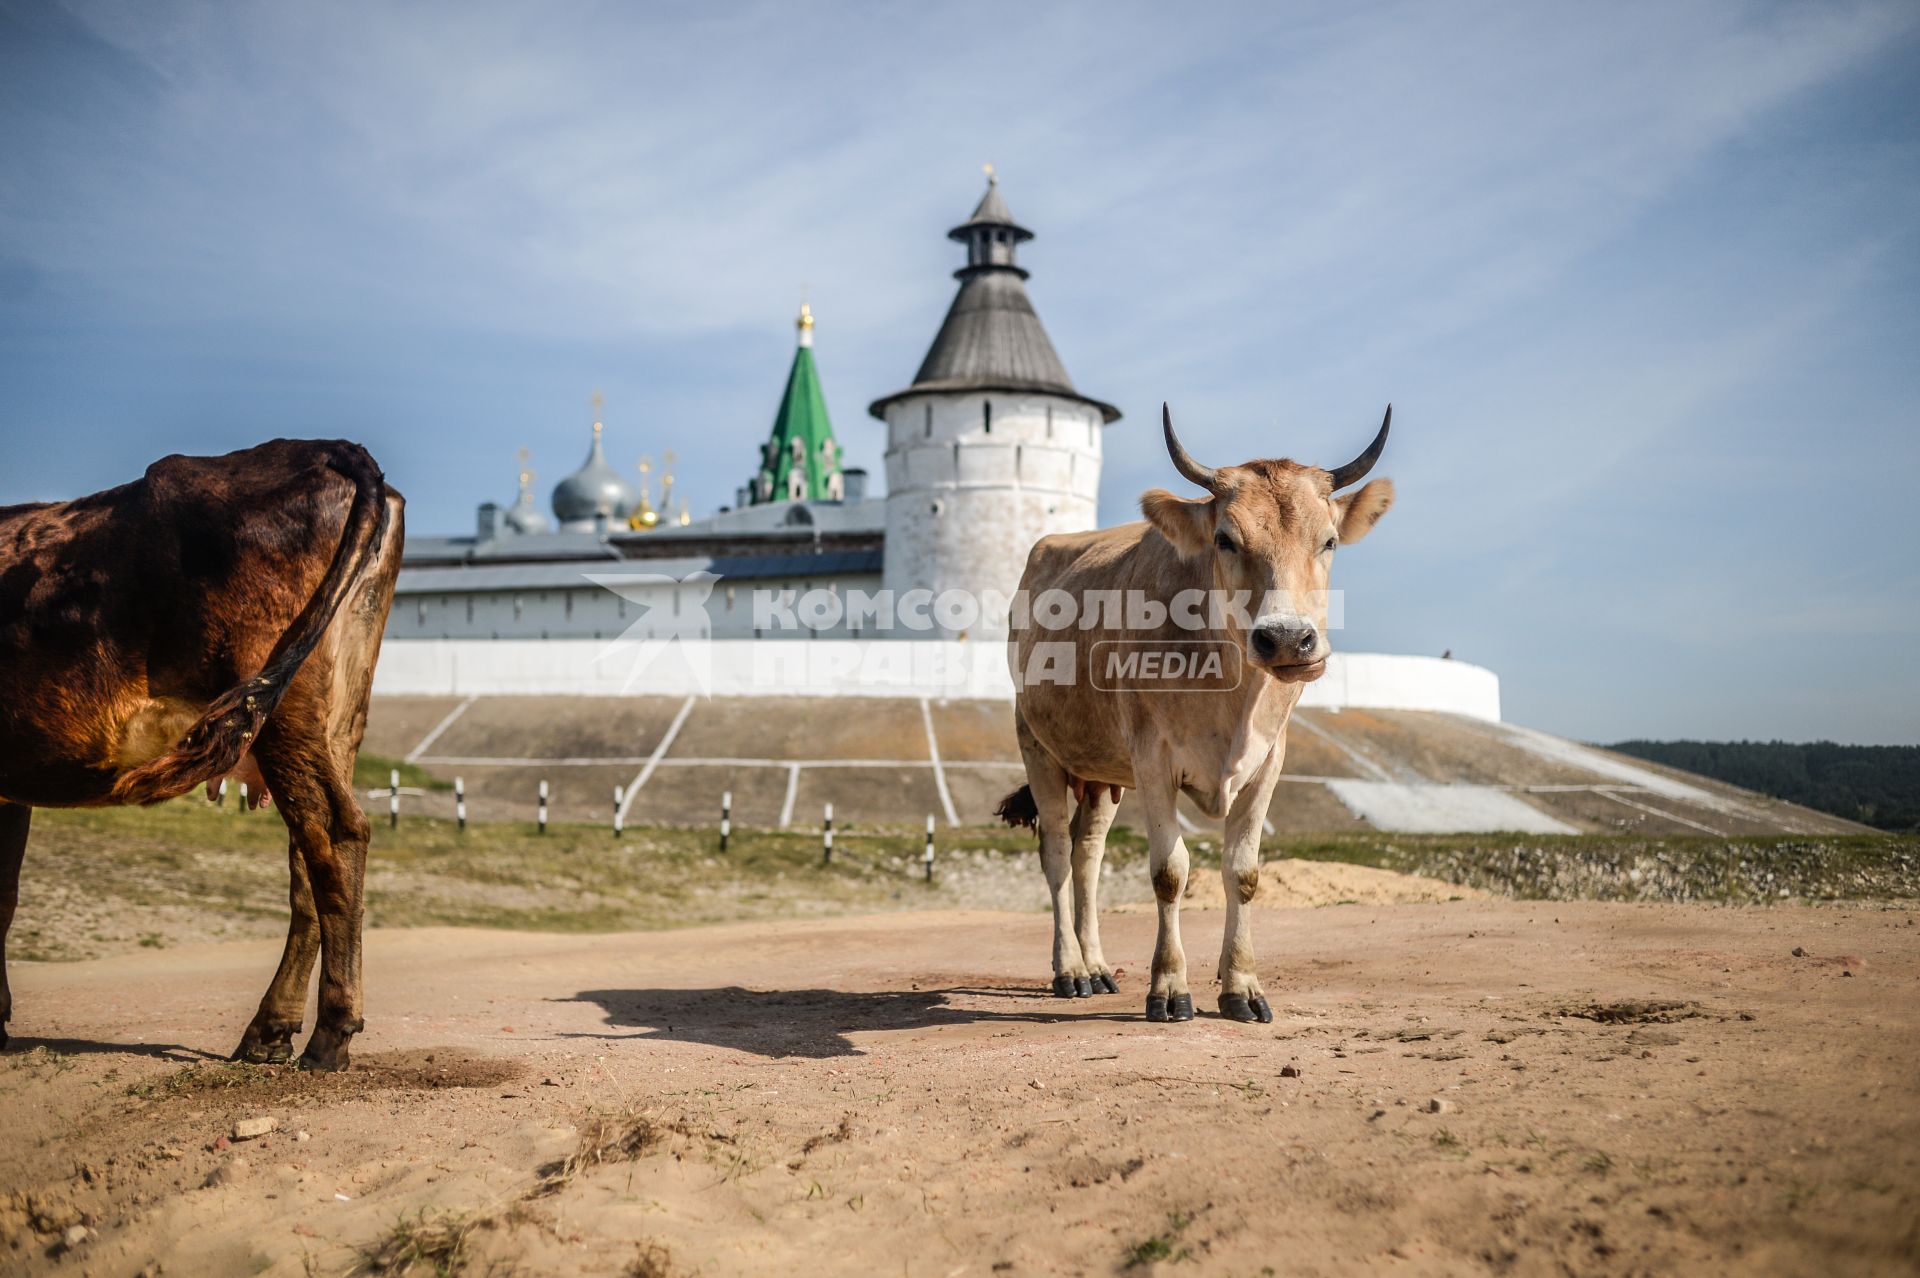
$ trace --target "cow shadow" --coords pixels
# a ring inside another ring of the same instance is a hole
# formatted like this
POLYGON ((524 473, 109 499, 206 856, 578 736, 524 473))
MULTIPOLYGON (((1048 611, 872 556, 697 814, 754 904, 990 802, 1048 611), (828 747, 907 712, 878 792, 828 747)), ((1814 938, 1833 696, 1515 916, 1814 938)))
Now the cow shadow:
POLYGON ((42 1048, 56 1056, 123 1055, 146 1057, 176 1062, 226 1061, 228 1056, 176 1043, 122 1043, 83 1039, 35 1037, 15 1034, 0 1054, 11 1058, 42 1048))
POLYGON ((609 1028, 636 1032, 567 1036, 690 1042, 736 1050, 771 1058, 823 1058, 864 1055, 848 1036, 862 1032, 911 1030, 1002 1021, 1010 1025, 1072 1021, 1129 1021, 1141 1019, 1134 997, 1104 999, 1105 1005, 1067 1002, 1024 988, 964 987, 903 991, 845 991, 828 989, 750 990, 738 986, 708 989, 587 990, 566 1001, 595 1003, 603 1010, 609 1028), (1001 1008, 954 1004, 953 997, 1006 999, 1025 1006, 1001 1008))

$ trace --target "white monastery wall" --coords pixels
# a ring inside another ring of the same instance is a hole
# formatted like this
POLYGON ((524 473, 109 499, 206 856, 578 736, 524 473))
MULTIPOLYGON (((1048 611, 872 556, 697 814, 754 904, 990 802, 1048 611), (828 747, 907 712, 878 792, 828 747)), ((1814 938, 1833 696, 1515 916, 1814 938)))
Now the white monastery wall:
MULTIPOLYGON (((1002 642, 883 639, 828 639, 788 642, 719 639, 705 645, 669 643, 656 647, 577 639, 519 640, 389 640, 383 648, 373 687, 377 695, 665 695, 858 697, 862 696, 1011 699, 1014 693, 1002 642)), ((1301 704, 1334 711, 1345 707, 1450 712, 1495 722, 1500 718, 1499 679, 1492 671, 1460 661, 1383 654, 1335 653, 1323 678, 1307 687, 1301 704)))

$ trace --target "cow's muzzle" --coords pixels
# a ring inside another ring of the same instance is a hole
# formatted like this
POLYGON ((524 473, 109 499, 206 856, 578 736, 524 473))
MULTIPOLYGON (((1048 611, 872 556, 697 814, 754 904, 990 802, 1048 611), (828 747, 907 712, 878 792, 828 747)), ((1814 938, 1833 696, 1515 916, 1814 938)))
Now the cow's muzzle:
POLYGON ((1311 681, 1324 673, 1328 653, 1324 635, 1318 627, 1308 623, 1269 623, 1256 626, 1249 635, 1249 649, 1254 662, 1276 677, 1286 681, 1311 681))
POLYGON ((1310 625, 1265 624, 1253 629, 1250 638, 1250 648, 1255 660, 1264 665, 1300 663, 1317 659, 1322 638, 1318 628, 1310 625))

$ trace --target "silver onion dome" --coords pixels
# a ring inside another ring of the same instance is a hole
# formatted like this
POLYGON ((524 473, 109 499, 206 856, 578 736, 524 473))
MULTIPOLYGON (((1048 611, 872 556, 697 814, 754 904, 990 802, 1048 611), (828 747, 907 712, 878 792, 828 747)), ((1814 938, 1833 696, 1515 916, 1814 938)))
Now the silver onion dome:
POLYGON ((518 491, 516 501, 503 515, 503 522, 509 531, 518 534, 536 534, 551 531, 551 525, 546 515, 536 505, 533 488, 534 474, 529 465, 527 451, 520 449, 520 467, 518 475, 518 491))
POLYGON ((546 515, 534 503, 531 492, 523 491, 516 503, 505 512, 503 517, 506 525, 512 532, 520 534, 544 533, 550 531, 551 525, 546 515))
POLYGON ((594 530, 604 522, 611 527, 620 524, 636 500, 633 490, 607 462, 602 445, 602 424, 595 421, 592 446, 584 465, 555 486, 552 497, 553 510, 563 529, 571 531, 594 530))

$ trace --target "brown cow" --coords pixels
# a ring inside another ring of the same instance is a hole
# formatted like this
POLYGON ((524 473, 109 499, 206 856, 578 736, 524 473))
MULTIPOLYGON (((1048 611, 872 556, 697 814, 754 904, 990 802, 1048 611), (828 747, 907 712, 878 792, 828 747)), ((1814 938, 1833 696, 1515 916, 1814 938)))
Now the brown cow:
POLYGON ((399 569, 403 503, 364 448, 346 441, 276 441, 219 458, 168 456, 131 484, 72 501, 0 508, 0 1048, 11 1011, 3 944, 12 921, 32 808, 158 803, 247 766, 265 779, 290 833, 291 925, 280 966, 234 1055, 242 1060, 286 1061, 299 1031, 316 951, 322 963, 317 1024, 300 1061, 306 1068, 345 1069, 352 1035, 360 1030, 362 893, 369 827, 351 789, 352 767, 364 730, 374 668, 399 569))

